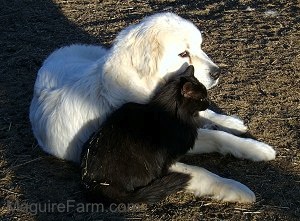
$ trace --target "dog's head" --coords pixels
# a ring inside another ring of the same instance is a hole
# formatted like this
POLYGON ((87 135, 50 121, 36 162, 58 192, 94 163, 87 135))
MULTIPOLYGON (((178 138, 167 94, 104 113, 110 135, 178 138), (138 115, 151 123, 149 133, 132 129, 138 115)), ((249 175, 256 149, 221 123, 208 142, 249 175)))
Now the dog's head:
POLYGON ((202 37, 200 32, 193 23, 172 13, 159 13, 145 18, 138 24, 130 26, 122 31, 116 39, 113 50, 118 50, 118 54, 122 53, 122 57, 117 65, 122 64, 126 61, 126 68, 127 73, 132 72, 138 73, 140 79, 145 79, 149 85, 149 89, 153 89, 159 80, 172 73, 182 73, 189 65, 193 65, 195 69, 195 76, 207 89, 211 88, 217 84, 220 72, 218 66, 201 50, 202 37))
POLYGON ((220 73, 219 67, 205 54, 201 48, 202 38, 200 31, 196 27, 196 26, 189 21, 182 18, 174 14, 168 13, 154 15, 152 19, 155 24, 152 27, 160 29, 160 33, 158 33, 157 38, 162 50, 161 60, 158 61, 159 73, 162 75, 175 72, 180 73, 186 69, 189 65, 193 65, 195 69, 195 77, 208 89, 216 85, 217 85, 220 73))

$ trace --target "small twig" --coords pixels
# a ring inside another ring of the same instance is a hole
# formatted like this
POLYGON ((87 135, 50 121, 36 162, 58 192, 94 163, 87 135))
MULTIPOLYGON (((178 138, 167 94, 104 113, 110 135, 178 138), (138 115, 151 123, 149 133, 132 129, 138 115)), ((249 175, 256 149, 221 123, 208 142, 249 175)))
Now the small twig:
POLYGON ((249 39, 243 38, 233 38, 228 40, 235 41, 247 41, 249 39))
POLYGON ((37 148, 38 146, 39 145, 34 143, 36 142, 33 142, 31 147, 33 150, 37 148), (35 145, 34 146, 34 144, 35 144, 35 145))
POLYGON ((19 164, 14 166, 9 169, 11 169, 26 165, 35 161, 37 161, 44 158, 45 157, 40 157, 35 159, 19 164))
POLYGON ((248 209, 244 208, 239 208, 237 207, 233 209, 241 211, 244 211, 248 209))
POLYGON ((131 217, 129 218, 125 218, 125 220, 142 220, 142 218, 135 218, 131 217))
POLYGON ((223 11, 226 13, 234 13, 239 11, 235 9, 231 10, 227 10, 223 11))
POLYGON ((245 214, 260 214, 262 212, 258 211, 250 212, 251 211, 242 212, 245 214))
POLYGON ((268 207, 281 209, 290 209, 290 207, 279 206, 267 205, 265 206, 268 207))
POLYGON ((12 194, 18 195, 22 195, 22 193, 17 193, 10 190, 4 189, 5 188, 0 188, 1 190, 12 194))
POLYGON ((295 117, 290 117, 284 118, 276 117, 272 118, 278 120, 284 120, 282 121, 287 120, 293 120, 299 118, 298 116, 293 116, 295 117))
POLYGON ((8 132, 10 132, 12 124, 12 122, 10 122, 8 130, 8 132))

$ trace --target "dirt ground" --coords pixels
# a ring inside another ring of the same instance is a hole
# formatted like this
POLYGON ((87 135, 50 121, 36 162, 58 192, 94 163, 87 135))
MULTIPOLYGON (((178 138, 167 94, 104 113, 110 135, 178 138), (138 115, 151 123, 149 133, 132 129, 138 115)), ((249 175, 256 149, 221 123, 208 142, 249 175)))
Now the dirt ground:
POLYGON ((33 0, 3 0, 0 9, 0 145, 0 220, 169 220, 300 220, 300 158, 299 145, 300 53, 300 6, 298 1, 251 1, 247 0, 215 1, 211 0, 195 1, 143 1, 33 0), (132 212, 127 209, 120 209, 116 212, 83 212, 73 209, 62 212, 58 209, 48 212, 31 213, 25 207, 9 209, 9 205, 29 205, 63 203, 72 200, 77 203, 86 203, 79 184, 80 178, 77 166, 51 157, 40 150, 32 134, 28 116, 28 110, 31 98, 36 74, 44 59, 56 48, 73 43, 101 44, 109 47, 116 34, 127 25, 137 22, 147 15, 163 11, 171 11, 193 21, 203 33, 204 40, 203 48, 223 70, 224 74, 218 86, 210 91, 210 97, 224 113, 240 116, 248 124, 252 136, 273 146, 277 152, 277 159, 269 162, 251 162, 217 154, 213 154, 185 157, 183 161, 193 165, 202 166, 219 175, 237 180, 247 185, 256 193, 257 203, 246 205, 231 203, 224 203, 202 198, 196 198, 189 194, 179 193, 155 205, 144 207, 139 212, 132 212))

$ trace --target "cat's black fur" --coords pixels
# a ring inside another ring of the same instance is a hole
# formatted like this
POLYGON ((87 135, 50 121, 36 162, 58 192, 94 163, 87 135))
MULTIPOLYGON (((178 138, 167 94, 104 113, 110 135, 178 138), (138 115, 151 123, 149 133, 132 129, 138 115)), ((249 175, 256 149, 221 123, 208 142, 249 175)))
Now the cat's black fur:
POLYGON ((81 162, 82 180, 85 188, 90 196, 104 202, 141 202, 152 203, 160 200, 172 193, 176 192, 185 188, 190 179, 190 175, 174 172, 170 172, 168 168, 189 150, 193 147, 197 134, 197 126, 195 117, 195 113, 204 110, 208 107, 207 92, 205 88, 193 75, 194 71, 193 66, 189 66, 184 73, 179 76, 170 79, 166 84, 156 91, 149 103, 145 104, 129 103, 125 104, 109 116, 98 131, 86 142, 83 153, 81 162))

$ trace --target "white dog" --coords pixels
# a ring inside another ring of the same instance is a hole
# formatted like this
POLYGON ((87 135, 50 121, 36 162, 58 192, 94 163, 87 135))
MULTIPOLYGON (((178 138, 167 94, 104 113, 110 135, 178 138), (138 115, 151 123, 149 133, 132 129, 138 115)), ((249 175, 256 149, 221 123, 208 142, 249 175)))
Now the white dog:
MULTIPOLYGON (((62 48, 56 51, 48 57, 39 71, 35 85, 33 98, 30 109, 30 118, 34 134, 43 150, 59 158, 79 162, 82 145, 112 111, 127 102, 137 102, 144 103, 148 100, 157 84, 168 74, 181 72, 191 63, 195 68, 195 75, 208 89, 216 85, 218 81, 218 68, 201 49, 202 38, 199 30, 190 22, 172 13, 163 13, 147 17, 138 24, 130 26, 119 33, 111 49, 106 49, 99 46, 74 45, 62 48)), ((236 118, 217 114, 209 110, 198 114, 210 123, 217 125, 220 131, 205 129, 198 129, 198 139, 191 153, 196 154, 214 152, 225 154, 229 153, 237 157, 256 161, 271 160, 275 158, 275 151, 269 145, 250 139, 241 138, 231 134, 245 133, 247 129, 242 121, 236 118)), ((186 189, 198 196, 207 196, 224 201, 251 202, 255 201, 255 194, 244 185, 236 181, 220 177, 202 168, 176 163, 172 168, 173 170, 191 174, 192 180, 186 189)))

